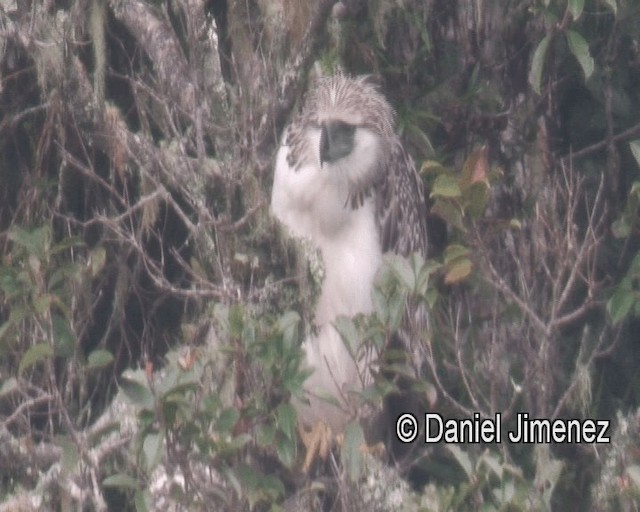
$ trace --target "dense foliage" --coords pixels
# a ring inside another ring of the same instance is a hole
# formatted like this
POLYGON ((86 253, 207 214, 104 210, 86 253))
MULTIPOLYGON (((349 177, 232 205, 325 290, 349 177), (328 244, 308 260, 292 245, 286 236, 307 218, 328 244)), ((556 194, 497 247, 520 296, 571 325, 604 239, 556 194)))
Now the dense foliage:
POLYGON ((634 0, 360 1, 76 0, 1 2, 0 13, 0 510, 635 510, 640 499, 638 326, 640 321, 640 97, 640 4, 634 0), (369 346, 382 355, 375 383, 359 398, 374 410, 386 408, 383 455, 362 450, 368 427, 352 422, 339 445, 306 476, 300 470, 304 456, 291 397, 300 396, 306 375, 299 343, 313 328, 311 313, 323 272, 316 252, 285 237, 268 213, 273 159, 282 130, 315 74, 337 70, 375 74, 397 113, 398 128, 430 193, 430 257, 387 258, 374 293, 375 313, 366 318, 341 319, 337 326, 354 355, 369 346), (401 446, 392 440, 395 416, 405 411, 460 419, 501 417, 503 430, 513 428, 519 411, 533 418, 611 421, 610 443, 472 443, 401 446), (431 320, 420 341, 425 362, 418 380, 404 372, 404 356, 388 346, 408 304, 427 303, 431 320))

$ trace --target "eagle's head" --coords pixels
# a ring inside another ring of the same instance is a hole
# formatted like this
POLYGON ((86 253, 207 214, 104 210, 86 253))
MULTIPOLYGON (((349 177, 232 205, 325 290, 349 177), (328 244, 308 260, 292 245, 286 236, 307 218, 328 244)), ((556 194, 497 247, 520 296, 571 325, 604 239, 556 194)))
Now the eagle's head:
POLYGON ((337 179, 343 179, 348 183, 351 200, 360 203, 372 185, 380 179, 394 139, 394 111, 369 77, 349 77, 342 74, 317 79, 306 100, 300 120, 300 138, 293 137, 289 142, 293 147, 290 164, 295 167, 301 162, 294 157, 302 153, 314 159, 321 171, 335 175, 337 179))

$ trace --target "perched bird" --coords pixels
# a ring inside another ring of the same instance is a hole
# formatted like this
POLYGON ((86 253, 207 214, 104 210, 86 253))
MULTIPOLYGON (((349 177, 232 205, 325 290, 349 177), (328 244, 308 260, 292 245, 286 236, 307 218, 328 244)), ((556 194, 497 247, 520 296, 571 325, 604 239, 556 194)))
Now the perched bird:
POLYGON ((314 371, 305 384, 310 403, 296 402, 299 418, 305 426, 321 423, 339 434, 354 415, 350 394, 362 390, 370 379, 369 368, 371 357, 356 362, 333 325, 337 317, 373 312, 372 289, 384 252, 390 251, 406 256, 413 252, 427 253, 426 222, 426 206, 422 183, 413 162, 394 131, 394 111, 368 76, 354 77, 339 74, 317 79, 307 95, 301 114, 287 128, 277 155, 271 203, 272 214, 296 237, 307 238, 320 251, 324 264, 325 274, 315 312, 318 333, 307 338, 303 345, 307 365, 314 371), (334 397, 333 403, 324 399, 326 395, 334 397))

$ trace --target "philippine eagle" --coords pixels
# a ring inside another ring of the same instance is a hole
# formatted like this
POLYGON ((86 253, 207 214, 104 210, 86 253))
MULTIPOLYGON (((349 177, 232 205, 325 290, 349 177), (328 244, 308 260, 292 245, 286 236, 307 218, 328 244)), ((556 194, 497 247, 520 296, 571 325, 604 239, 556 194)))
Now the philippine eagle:
POLYGON ((271 203, 272 214, 296 237, 307 238, 320 252, 325 266, 325 275, 315 313, 317 333, 305 340, 303 347, 307 365, 314 371, 305 384, 310 403, 294 402, 303 425, 312 425, 322 422, 335 433, 342 432, 355 412, 350 402, 350 392, 361 390, 369 378, 368 365, 371 361, 354 361, 333 324, 337 317, 373 312, 372 287, 384 253, 390 251, 406 256, 413 252, 427 253, 426 206, 422 183, 414 164, 395 132, 394 110, 367 76, 353 78, 342 74, 317 79, 308 93, 301 113, 286 129, 277 156, 271 203), (321 395, 331 395, 340 403, 339 407, 323 399, 321 395))

